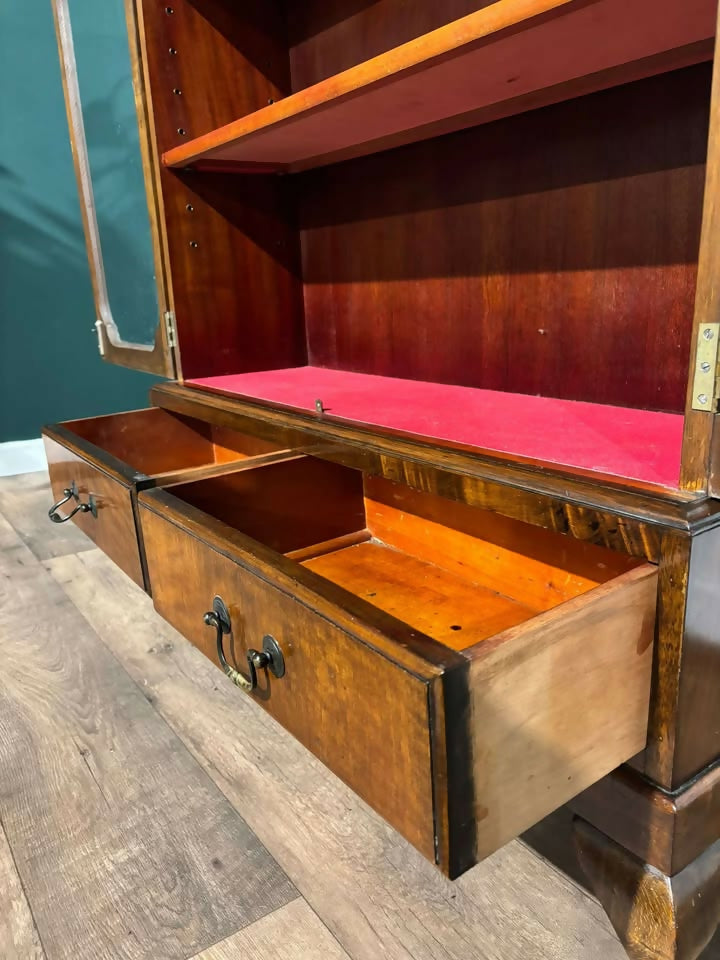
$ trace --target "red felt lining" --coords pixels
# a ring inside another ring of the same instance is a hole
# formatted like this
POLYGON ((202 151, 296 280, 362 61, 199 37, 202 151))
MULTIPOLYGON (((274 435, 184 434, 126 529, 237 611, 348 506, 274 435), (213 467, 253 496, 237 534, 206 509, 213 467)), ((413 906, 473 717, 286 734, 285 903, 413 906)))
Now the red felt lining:
POLYGON ((186 381, 191 386, 314 412, 316 400, 321 399, 326 417, 411 433, 430 439, 443 440, 505 454, 588 470, 673 488, 678 487, 684 417, 680 415, 379 376, 315 367, 296 368, 230 375, 186 381))

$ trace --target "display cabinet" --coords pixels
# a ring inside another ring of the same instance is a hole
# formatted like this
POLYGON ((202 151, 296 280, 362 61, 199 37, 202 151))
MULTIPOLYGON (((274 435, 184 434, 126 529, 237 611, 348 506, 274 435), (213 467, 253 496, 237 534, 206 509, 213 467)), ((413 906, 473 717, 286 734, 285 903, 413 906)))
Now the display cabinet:
POLYGON ((106 359, 164 374, 145 410, 45 428, 57 523, 72 518, 151 595, 158 611, 450 877, 455 877, 561 805, 574 805, 579 859, 631 957, 695 960, 720 921, 720 505, 716 473, 720 305, 720 69, 714 69, 716 0, 414 0, 273 0, 127 0, 91 20, 69 0, 54 0, 71 132, 97 304, 97 330, 106 359), (119 20, 128 26, 105 93, 83 88, 83 58, 124 37, 119 20), (109 205, 108 179, 126 178, 122 211, 109 205), (96 140, 108 115, 117 118, 118 143, 96 140))

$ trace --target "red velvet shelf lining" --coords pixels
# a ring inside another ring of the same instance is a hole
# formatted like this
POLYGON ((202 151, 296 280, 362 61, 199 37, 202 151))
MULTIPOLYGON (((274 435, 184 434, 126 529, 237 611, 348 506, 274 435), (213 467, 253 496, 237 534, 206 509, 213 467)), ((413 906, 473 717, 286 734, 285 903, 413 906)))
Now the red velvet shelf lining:
POLYGON ((295 368, 188 380, 186 385, 233 396, 277 404, 305 412, 315 412, 315 401, 322 400, 326 419, 344 421, 405 432, 433 440, 453 442, 493 452, 587 470, 672 488, 678 487, 684 416, 680 415, 370 375, 316 367, 295 368))

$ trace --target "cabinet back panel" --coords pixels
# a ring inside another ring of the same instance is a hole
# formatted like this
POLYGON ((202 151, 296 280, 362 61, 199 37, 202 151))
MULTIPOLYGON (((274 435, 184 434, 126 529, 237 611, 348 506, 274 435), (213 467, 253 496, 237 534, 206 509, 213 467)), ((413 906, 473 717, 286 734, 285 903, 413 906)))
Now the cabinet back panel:
POLYGON ((508 391, 672 411, 684 409, 702 207, 709 112, 710 66, 703 64, 429 141, 295 177, 300 219, 309 361, 318 366, 508 391))
POLYGON ((495 0, 446 0, 442 3, 432 0, 326 0, 308 0, 302 3, 286 0, 293 93, 464 16, 490 5, 495 0))

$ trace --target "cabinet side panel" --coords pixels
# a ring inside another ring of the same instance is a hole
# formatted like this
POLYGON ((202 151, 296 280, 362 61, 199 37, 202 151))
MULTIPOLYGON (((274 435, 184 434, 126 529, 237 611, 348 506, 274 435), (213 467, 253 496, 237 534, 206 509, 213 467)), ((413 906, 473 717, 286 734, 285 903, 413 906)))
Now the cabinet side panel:
MULTIPOLYGON (((165 232, 182 377, 196 377, 301 364, 306 360, 298 232, 288 191, 278 178, 266 176, 247 177, 162 169, 161 176, 165 232)), ((240 12, 227 0, 177 0, 170 7, 156 0, 143 0, 144 52, 151 91, 155 131, 159 154, 289 93, 289 63, 284 24, 278 4, 244 3, 240 12)))

